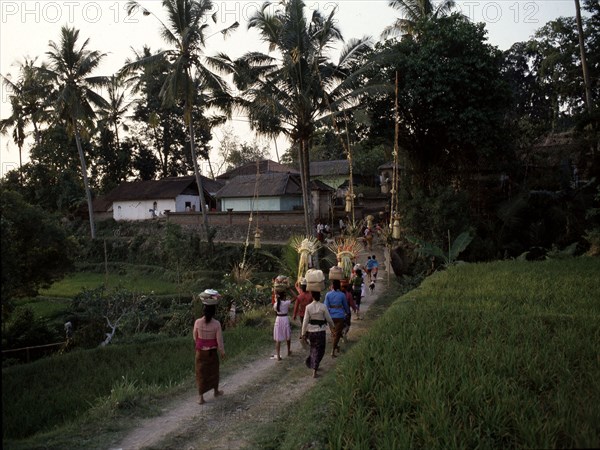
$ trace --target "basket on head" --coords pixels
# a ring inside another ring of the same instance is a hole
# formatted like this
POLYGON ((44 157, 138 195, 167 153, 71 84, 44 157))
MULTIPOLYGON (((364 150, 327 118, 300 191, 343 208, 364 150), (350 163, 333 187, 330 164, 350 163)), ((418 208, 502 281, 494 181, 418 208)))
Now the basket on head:
POLYGON ((204 305, 216 305, 221 297, 221 296, 218 291, 211 289, 207 289, 198 295, 204 305))
POLYGON ((314 269, 310 269, 306 272, 305 277, 308 283, 315 282, 324 282, 325 278, 322 270, 314 269))
POLYGON ((344 279, 342 267, 338 266, 332 266, 329 271, 329 279, 332 280, 340 280, 344 279))
POLYGON ((282 275, 280 275, 276 277, 274 281, 273 286, 276 292, 285 292, 289 287, 289 277, 282 275))

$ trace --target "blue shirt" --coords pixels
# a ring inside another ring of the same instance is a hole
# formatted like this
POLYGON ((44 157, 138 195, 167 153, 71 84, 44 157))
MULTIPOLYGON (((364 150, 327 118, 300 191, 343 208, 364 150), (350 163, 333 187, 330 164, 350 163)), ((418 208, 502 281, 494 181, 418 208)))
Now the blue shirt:
POLYGON ((350 311, 347 301, 345 293, 338 290, 335 291, 329 291, 326 295, 325 299, 324 304, 328 309, 332 319, 344 319, 350 311))

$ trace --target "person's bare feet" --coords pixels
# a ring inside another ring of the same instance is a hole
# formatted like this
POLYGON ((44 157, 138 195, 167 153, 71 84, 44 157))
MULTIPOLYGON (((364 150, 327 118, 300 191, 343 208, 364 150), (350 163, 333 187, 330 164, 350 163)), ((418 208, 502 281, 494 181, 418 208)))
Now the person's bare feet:
POLYGON ((313 374, 312 376, 313 378, 317 378, 318 377, 317 370, 313 370, 313 374))
POLYGON ((200 406, 201 405, 205 403, 205 400, 202 398, 204 397, 200 397, 197 402, 200 406))
POLYGON ((215 390, 214 395, 216 397, 224 395, 224 391, 220 390, 215 390))

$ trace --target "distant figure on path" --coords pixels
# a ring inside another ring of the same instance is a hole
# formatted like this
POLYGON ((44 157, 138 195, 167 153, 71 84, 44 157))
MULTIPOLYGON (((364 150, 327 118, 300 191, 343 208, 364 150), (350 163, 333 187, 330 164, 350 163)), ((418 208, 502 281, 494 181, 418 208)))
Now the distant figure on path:
POLYGON ((346 284, 342 289, 346 296, 346 299, 350 308, 351 312, 346 316, 344 326, 342 333, 342 339, 347 343, 347 335, 349 331, 351 324, 352 312, 357 312, 357 307, 353 297, 352 291, 352 287, 350 284, 346 284))
POLYGON ((361 269, 357 269, 354 276, 351 278, 350 282, 352 289, 354 300, 356 304, 356 310, 357 320, 360 320, 360 307, 361 301, 363 294, 363 287, 364 281, 362 271, 361 269))
POLYGON ((378 272, 379 264, 376 258, 376 255, 372 255, 371 260, 371 277, 372 281, 376 281, 378 272))

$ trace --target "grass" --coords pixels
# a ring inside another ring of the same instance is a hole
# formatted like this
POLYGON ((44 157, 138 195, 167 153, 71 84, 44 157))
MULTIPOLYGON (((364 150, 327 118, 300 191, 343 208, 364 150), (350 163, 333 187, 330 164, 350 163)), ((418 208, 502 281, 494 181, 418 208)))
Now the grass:
POLYGON ((163 295, 177 292, 177 284, 156 276, 140 274, 135 272, 122 274, 116 273, 109 273, 108 276, 102 273, 82 272, 76 272, 55 283, 48 289, 40 290, 40 295, 48 297, 66 297, 71 298, 77 295, 84 289, 93 289, 105 285, 110 288, 125 287, 130 291, 148 294, 163 295))
MULTIPOLYGON (((12 449, 57 448, 105 448, 117 433, 123 432, 135 416, 158 414, 160 402, 167 400, 177 393, 193 389, 194 377, 194 349, 191 337, 179 338, 166 338, 144 344, 112 346, 84 351, 78 351, 37 361, 30 364, 2 369, 2 381, 3 447, 12 449)), ((256 320, 254 326, 232 328, 224 332, 227 357, 222 366, 223 377, 267 345, 271 345, 270 330, 272 326, 269 321, 256 320)))
MULTIPOLYGON (((338 363, 335 371, 323 377, 317 388, 284 417, 267 427, 256 430, 258 448, 449 448, 551 448, 600 446, 600 283, 600 259, 582 258, 537 263, 514 261, 456 266, 430 277, 418 289, 382 296, 369 312, 380 317, 370 330, 338 363)), ((126 345, 73 353, 3 370, 3 443, 6 448, 105 448, 140 415, 158 414, 161 404, 175 394, 193 388, 193 349, 190 337, 135 345, 126 345)), ((271 345, 271 325, 259 313, 244 326, 224 332, 228 356, 223 366, 224 375, 238 368, 261 349, 271 345)))
POLYGON ((36 317, 42 318, 50 320, 60 317, 62 317, 68 313, 71 307, 71 299, 56 297, 44 297, 38 296, 38 297, 18 299, 14 303, 19 307, 26 307, 31 308, 34 312, 36 317))
POLYGON ((399 298, 370 331, 337 366, 335 373, 327 377, 278 433, 284 435, 278 448, 302 448, 310 443, 315 448, 444 448, 563 448, 600 446, 600 320, 600 259, 579 259, 533 263, 515 261, 457 266, 427 279, 421 287, 399 298))

